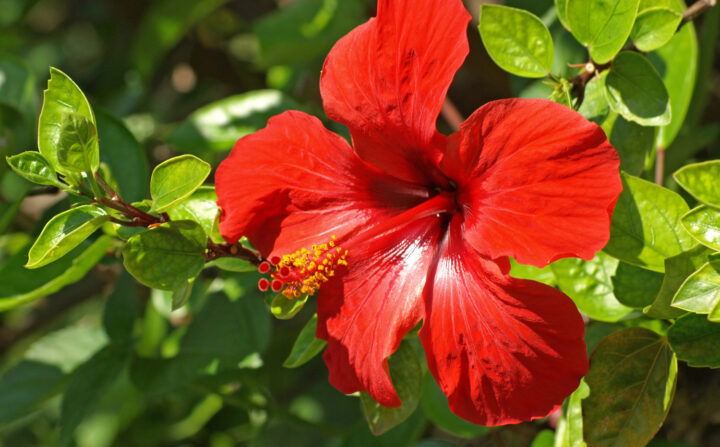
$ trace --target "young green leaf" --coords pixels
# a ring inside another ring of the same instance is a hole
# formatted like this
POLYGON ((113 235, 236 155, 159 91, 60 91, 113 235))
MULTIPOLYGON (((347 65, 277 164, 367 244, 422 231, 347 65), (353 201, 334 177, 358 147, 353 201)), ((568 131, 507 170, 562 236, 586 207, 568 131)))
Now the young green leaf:
POLYGON ((28 151, 11 157, 7 157, 7 161, 11 168, 18 174, 31 182, 43 185, 55 186, 61 188, 65 186, 58 180, 54 169, 50 163, 41 153, 33 151, 28 151))
POLYGON ((140 282, 150 287, 165 290, 174 290, 182 287, 191 279, 198 275, 204 266, 205 260, 204 256, 206 243, 206 235, 202 229, 197 223, 189 221, 173 221, 145 231, 134 236, 129 239, 123 249, 123 258, 126 269, 140 282))
POLYGON ((694 273, 687 278, 675 295, 672 302, 673 307, 687 311, 703 314, 709 314, 720 302, 720 261, 710 261, 702 266, 694 273))
POLYGON ((396 391, 402 403, 400 407, 392 408, 384 407, 379 404, 366 392, 361 392, 360 396, 363 412, 368 423, 370 430, 377 436, 381 435, 404 421, 414 412, 418 405, 422 394, 423 380, 423 369, 417 354, 413 348, 408 342, 403 342, 399 347, 396 352, 392 354, 388 362, 391 378, 396 391))
POLYGON ((171 310, 174 311, 184 306, 189 299, 192 293, 194 286, 195 282, 195 278, 193 278, 184 283, 180 288, 173 290, 172 295, 172 306, 171 310))
MULTIPOLYGON (((607 99, 605 93, 605 79, 606 71, 603 76, 594 77, 586 84, 583 101, 578 111, 581 114, 587 119, 601 125, 606 119, 610 111, 607 99)), ((606 134, 610 136, 610 132, 606 131, 606 134)))
POLYGON ((556 8, 558 18, 561 23, 565 29, 570 30, 569 23, 567 17, 567 6, 568 0, 553 0, 556 8))
POLYGON ((207 105, 193 112, 188 119, 175 129, 168 138, 169 143, 186 153, 197 153, 199 149, 205 149, 224 152, 230 150, 238 139, 256 131, 266 125, 269 118, 290 109, 298 109, 299 105, 290 97, 280 91, 274 90, 258 90, 230 97, 207 105))
POLYGON ((646 445, 654 436, 667 416, 674 393, 677 371, 677 361, 666 340, 653 332, 642 328, 630 328, 610 334, 596 348, 591 359, 591 366, 585 380, 590 389, 590 394, 582 403, 585 438, 589 445, 604 447, 623 445, 632 446, 646 445))
POLYGON ((172 220, 192 220, 199 223, 208 236, 216 243, 221 243, 225 241, 220 234, 218 226, 220 210, 216 203, 217 197, 214 187, 201 187, 192 194, 192 195, 169 210, 168 213, 172 220))
POLYGON ((62 114, 61 129, 58 142, 57 153, 58 165, 67 172, 76 172, 74 173, 87 172, 90 176, 97 171, 99 167, 99 149, 97 131, 94 123, 90 121, 87 117, 78 113, 71 112, 62 114))
POLYGON ((62 257, 78 245, 109 220, 109 215, 101 208, 91 205, 83 205, 66 211, 53 217, 45 226, 29 252, 26 268, 35 269, 46 265, 62 257))
POLYGON ((192 155, 182 155, 165 161, 157 166, 152 173, 150 184, 150 191, 153 202, 152 210, 156 212, 164 212, 183 201, 199 188, 211 172, 211 166, 207 163, 192 155))
POLYGON ((277 294, 272 301, 270 307, 271 313, 277 318, 281 320, 286 320, 294 318, 302 309, 308 300, 308 296, 306 295, 300 298, 290 299, 281 294, 277 294))
POLYGON ((484 45, 491 58, 504 70, 519 76, 534 78, 540 78, 545 76, 551 71, 553 63, 553 44, 550 32, 540 19, 528 11, 499 5, 482 4, 478 28, 484 45))
POLYGON ((76 113, 82 115, 95 126, 96 124, 94 115, 90 105, 83 93, 78 87, 66 74, 55 68, 51 68, 48 86, 44 93, 44 100, 38 124, 38 149, 58 172, 65 173, 65 169, 58 163, 58 150, 63 132, 63 120, 68 113, 76 113))
POLYGON ((623 189, 613 213, 611 227, 611 237, 604 251, 622 261, 662 273, 665 267, 664 263, 666 258, 679 254, 695 245, 694 241, 680 225, 680 219, 689 209, 685 201, 678 194, 642 179, 625 174, 622 174, 623 189))
POLYGON ((528 279, 540 282, 553 287, 557 284, 556 279, 550 265, 540 268, 534 266, 519 264, 514 259, 510 258, 511 267, 510 274, 512 277, 520 279, 528 279))
POLYGON ((313 314, 312 318, 308 322, 303 328, 294 343, 290 353, 282 365, 287 368, 296 368, 303 365, 309 361, 322 351, 327 344, 325 340, 319 339, 315 336, 317 325, 317 314, 313 314))
POLYGON ((720 182, 717 181, 720 176, 720 160, 713 160, 705 162, 690 164, 675 172, 673 176, 680 185, 684 189, 699 201, 707 205, 720 207, 720 182))
POLYGON ((668 93, 662 79, 651 63, 643 56, 634 52, 626 51, 619 54, 613 61, 605 82, 607 98, 611 108, 629 120, 645 126, 657 126, 669 124, 671 120, 671 110, 668 93))
POLYGON ((720 324, 711 322, 704 316, 696 314, 688 314, 677 319, 668 331, 668 339, 671 347, 679 359, 694 367, 701 367, 720 368, 720 324))
POLYGON ((660 7, 646 9, 639 14, 637 18, 631 33, 631 38, 634 42, 636 47, 643 52, 649 52, 659 48, 666 44, 674 35, 682 19, 682 14, 668 8, 660 7))
POLYGON ((594 61, 601 64, 609 62, 621 49, 630 35, 637 13, 639 5, 639 0, 567 0, 566 11, 566 19, 573 34, 579 42, 587 46, 594 61))
MULTIPOLYGON (((655 147, 668 148, 675 139, 685 120, 695 88, 698 66, 698 41, 693 23, 686 23, 667 44, 648 55, 648 58, 658 71, 668 92, 670 98, 672 121, 667 125, 659 128, 656 136, 655 147)), ((669 6, 678 12, 682 12, 685 7, 682 0, 671 0, 669 6)))
POLYGON ((644 313, 652 318, 661 319, 674 319, 686 312, 670 306, 675 295, 680 287, 688 277, 708 261, 708 257, 711 251, 702 245, 696 245, 695 247, 678 255, 670 257, 665 260, 665 274, 661 288, 657 296, 649 308, 644 309, 644 313))
POLYGON ((612 278, 612 283, 615 296, 619 302, 627 306, 635 308, 643 308, 652 304, 661 289, 664 277, 662 274, 641 268, 627 263, 621 262, 612 278))
POLYGON ((614 296, 611 278, 618 265, 618 260, 601 252, 594 259, 587 261, 575 258, 562 259, 551 264, 552 269, 561 290, 569 296, 583 313, 596 320, 610 322, 618 321, 630 313, 632 309, 621 304, 614 296))
POLYGON ((700 206, 686 213, 682 218, 681 222, 683 226, 692 237, 702 244, 717 251, 720 251, 720 210, 706 206, 700 206))

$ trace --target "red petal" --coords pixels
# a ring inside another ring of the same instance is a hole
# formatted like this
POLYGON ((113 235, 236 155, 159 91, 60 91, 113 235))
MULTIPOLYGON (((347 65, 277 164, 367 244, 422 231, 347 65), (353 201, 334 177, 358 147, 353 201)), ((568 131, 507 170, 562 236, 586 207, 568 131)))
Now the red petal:
POLYGON ((512 99, 488 103, 473 114, 463 125, 460 132, 452 136, 441 168, 459 184, 459 200, 464 212, 467 240, 480 252, 494 258, 511 255, 521 263, 541 267, 559 258, 574 256, 590 260, 608 241, 612 210, 622 188, 618 170, 620 158, 608 141, 602 129, 568 108, 547 100, 512 99))
POLYGON ((391 231, 371 237, 353 240, 349 246, 348 266, 344 273, 321 288, 318 300, 318 325, 317 336, 329 341, 323 357, 330 371, 330 384, 347 394, 362 390, 370 393, 375 400, 385 406, 400 406, 400 401, 394 389, 388 372, 387 359, 398 347, 404 335, 421 320, 423 312, 421 295, 441 231, 440 217, 432 216, 415 220, 391 231))
POLYGON ((578 385, 588 368, 582 318, 569 298, 554 288, 533 281, 514 279, 503 273, 501 265, 480 256, 462 239, 461 218, 455 217, 443 247, 432 284, 428 288, 425 300, 425 321, 420 333, 431 372, 447 396, 452 412, 474 423, 490 426, 521 422, 543 417, 553 412, 578 385))
POLYGON ((352 31, 338 42, 330 52, 323 69, 320 86, 326 112, 330 118, 347 125, 350 129, 355 149, 361 158, 393 175, 414 182, 425 183, 436 177, 432 172, 444 143, 444 137, 437 132, 435 124, 451 81, 469 51, 466 32, 470 17, 460 0, 379 0, 377 17, 352 31))
POLYGON ((346 234, 398 213, 425 199, 429 192, 381 173, 360 160, 344 139, 324 128, 319 120, 301 112, 291 111, 272 118, 266 128, 239 140, 228 158, 221 163, 215 175, 219 206, 222 210, 220 229, 224 238, 233 243, 245 234, 267 258, 273 252, 284 254, 293 252, 299 248, 329 241, 333 233, 341 240, 346 234))

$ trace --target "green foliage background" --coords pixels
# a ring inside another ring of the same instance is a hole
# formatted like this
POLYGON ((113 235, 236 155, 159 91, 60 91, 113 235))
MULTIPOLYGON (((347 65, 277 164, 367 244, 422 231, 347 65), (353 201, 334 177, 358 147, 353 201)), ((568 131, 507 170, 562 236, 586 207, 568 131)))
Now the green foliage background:
MULTIPOLYGON (((34 174, 35 187, 0 162, 0 311, 0 409, 0 446, 312 446, 553 446, 612 445, 599 440, 611 432, 613 442, 660 447, 720 446, 720 377, 714 368, 720 367, 720 292, 707 298, 708 283, 720 289, 719 238, 705 230, 720 227, 717 164, 687 165, 720 157, 720 95, 717 50, 720 9, 714 8, 671 38, 682 3, 667 0, 662 11, 641 12, 655 1, 618 0, 640 9, 635 27, 621 16, 608 23, 628 32, 622 37, 582 24, 578 0, 507 0, 499 3, 523 10, 517 18, 498 6, 480 6, 481 1, 465 1, 479 32, 469 27, 470 53, 448 94, 464 117, 489 100, 510 97, 548 97, 573 107, 602 126, 621 155, 625 189, 617 205, 611 243, 591 262, 565 258, 542 270, 514 265, 513 274, 546 282, 568 293, 588 319, 587 342, 597 365, 554 418, 491 430, 468 423, 450 414, 446 400, 426 370, 421 347, 411 338, 389 362, 405 407, 388 413, 366 396, 345 396, 330 387, 313 332, 313 299, 291 320, 274 319, 256 286, 258 276, 248 264, 216 261, 202 268, 202 245, 181 272, 137 267, 130 260, 139 243, 173 227, 134 239, 136 231, 111 225, 107 215, 71 207, 78 199, 57 192, 58 179, 51 165, 34 155, 14 159, 13 167, 34 174), (74 221, 65 256, 57 260, 40 244, 29 257, 34 270, 26 270, 29 248, 51 218, 58 225, 74 221), (570 82, 588 60, 588 51, 605 73, 587 80, 581 106, 570 82), (507 38, 526 32, 538 40, 528 52, 508 58, 507 38), (194 286, 170 293, 162 282, 173 275, 196 276, 194 286), (659 187, 653 184, 658 149, 666 151, 659 187), (641 88, 626 80, 650 71, 656 76, 641 88), (647 55, 620 51, 628 38, 647 55), (633 403, 643 410, 622 419, 621 409, 633 403), (653 386, 628 389, 630 398, 616 390, 645 381, 653 386), (624 382, 606 380, 621 370, 624 382), (630 418, 637 430, 625 429, 630 418)), ((92 152, 97 144, 87 122, 97 126, 100 160, 91 160, 127 201, 151 199, 143 210, 169 213, 173 220, 192 218, 200 225, 176 230, 192 241, 207 235, 220 242, 209 207, 215 192, 187 174, 218 165, 238 138, 263 127, 269 117, 292 108, 320 116, 329 128, 346 135, 343 127, 324 118, 317 84, 324 57, 335 41, 374 14, 374 0, 0 0, 0 155, 11 156, 37 148, 36 131, 53 113, 40 111, 50 65, 68 74, 86 95, 93 111, 81 104, 71 140, 41 140, 39 147, 62 147, 57 156, 71 178, 82 170, 77 148, 92 152), (162 197, 164 181, 188 178, 185 196, 162 197), (181 163, 161 163, 184 153, 181 163)), ((448 135, 453 129, 442 117, 437 126, 448 135)))

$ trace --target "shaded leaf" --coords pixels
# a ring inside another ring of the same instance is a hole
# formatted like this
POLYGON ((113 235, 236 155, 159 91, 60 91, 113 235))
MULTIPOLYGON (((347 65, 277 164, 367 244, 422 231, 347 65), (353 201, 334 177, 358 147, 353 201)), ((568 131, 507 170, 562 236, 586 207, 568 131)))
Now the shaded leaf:
POLYGON ((582 400, 589 396, 590 390, 584 380, 581 380, 579 387, 570 396, 567 401, 561 418, 558 422, 554 445, 554 447, 586 447, 584 440, 583 431, 582 400))
POLYGON ((78 173, 82 172, 93 173, 97 171, 99 167, 99 147, 96 126, 90 119, 79 113, 70 112, 62 114, 61 128, 58 141, 57 152, 58 163, 61 168, 67 172, 73 172, 78 173))
POLYGON ((654 436, 664 421, 671 404, 676 383, 677 361, 666 340, 653 332, 642 328, 629 328, 609 335, 598 346, 592 355, 590 369, 585 379, 591 393, 582 403, 585 438, 589 445, 600 447, 621 445, 636 446, 646 445, 654 436))
POLYGON ((165 290, 174 290, 182 287, 191 279, 198 275, 203 268, 205 261, 204 257, 206 241, 205 233, 199 225, 191 221, 173 221, 145 231, 134 236, 129 239, 123 249, 123 257, 125 268, 139 281, 149 287, 165 290))
POLYGON ((702 266, 695 272, 687 278, 675 295, 672 302, 673 307, 687 311, 703 314, 709 314, 714 308, 720 304, 720 261, 710 261, 702 266))
POLYGON ((471 423, 455 415, 449 408, 447 398, 435 381, 431 374, 425 374, 421 404, 427 418, 444 431, 456 436, 467 439, 485 435, 492 430, 489 428, 471 423))
POLYGON ((638 124, 627 120, 615 112, 610 112, 601 126, 605 132, 614 148, 616 149, 620 157, 622 170, 632 175, 638 176, 642 173, 645 165, 646 158, 652 149, 655 136, 655 129, 642 126, 638 124))
POLYGON ((114 289, 107 299, 104 309, 102 318, 105 331, 113 342, 120 342, 131 339, 138 310, 138 299, 136 289, 137 286, 131 275, 124 270, 115 283, 114 289))
POLYGON ((396 391, 402 403, 400 407, 392 408, 384 407, 379 404, 366 392, 361 392, 360 397, 363 411, 371 431, 377 436, 386 432, 403 422, 414 412, 418 405, 422 394, 423 380, 423 369, 417 354, 407 341, 401 344, 396 352, 391 355, 388 361, 390 374, 396 391))
POLYGON ((720 324, 708 321, 705 316, 696 314, 687 314, 677 319, 668 331, 668 339, 671 347, 679 359, 694 367, 705 367, 716 368, 720 367, 720 324))
POLYGON ((661 77, 650 62, 643 56, 634 52, 626 51, 619 54, 613 61, 605 81, 607 99, 612 109, 627 119, 645 126, 655 126, 666 125, 671 122, 671 109, 669 95, 661 77))
POLYGON ((662 274, 641 268, 627 263, 621 262, 612 278, 612 283, 615 296, 619 302, 627 306, 637 308, 643 308, 652 304, 660 291, 664 278, 662 274))
POLYGON ((172 220, 190 220, 194 221, 200 225, 208 236, 216 243, 223 243, 224 240, 220 234, 218 226, 219 220, 220 210, 216 202, 217 196, 213 187, 201 187, 189 197, 171 208, 168 213, 172 220))

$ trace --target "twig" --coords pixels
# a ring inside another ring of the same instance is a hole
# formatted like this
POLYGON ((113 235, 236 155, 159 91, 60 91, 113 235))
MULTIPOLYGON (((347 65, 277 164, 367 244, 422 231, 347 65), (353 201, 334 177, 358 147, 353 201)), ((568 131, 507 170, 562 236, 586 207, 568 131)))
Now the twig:
POLYGON ((257 251, 239 243, 231 244, 217 244, 208 238, 207 247, 207 252, 205 256, 207 263, 221 257, 233 257, 245 260, 255 265, 259 265, 263 260, 262 255, 257 251))
POLYGON ((441 110, 441 114, 445 120, 455 132, 459 131, 461 124, 465 121, 462 115, 452 101, 447 96, 441 110))
POLYGON ((656 148, 655 173, 655 184, 662 186, 664 182, 664 175, 665 155, 666 153, 664 148, 660 147, 656 148))
POLYGON ((717 0, 699 0, 685 10, 682 15, 682 20, 680 26, 681 27, 685 24, 693 20, 706 11, 716 5, 717 0))

